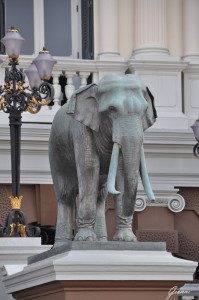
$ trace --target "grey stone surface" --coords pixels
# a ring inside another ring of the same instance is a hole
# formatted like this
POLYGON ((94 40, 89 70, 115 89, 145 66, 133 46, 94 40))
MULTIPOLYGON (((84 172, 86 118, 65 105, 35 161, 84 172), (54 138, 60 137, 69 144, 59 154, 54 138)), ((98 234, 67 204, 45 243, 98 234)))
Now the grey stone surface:
POLYGON ((183 287, 180 288, 181 295, 188 296, 199 296, 199 284, 186 283, 183 287))
POLYGON ((50 250, 28 258, 28 264, 31 264, 45 259, 72 250, 114 250, 119 251, 123 250, 140 251, 166 251, 166 243, 164 242, 118 242, 114 241, 104 242, 89 242, 81 241, 75 242, 77 241, 73 242, 69 242, 61 246, 50 249, 50 250))

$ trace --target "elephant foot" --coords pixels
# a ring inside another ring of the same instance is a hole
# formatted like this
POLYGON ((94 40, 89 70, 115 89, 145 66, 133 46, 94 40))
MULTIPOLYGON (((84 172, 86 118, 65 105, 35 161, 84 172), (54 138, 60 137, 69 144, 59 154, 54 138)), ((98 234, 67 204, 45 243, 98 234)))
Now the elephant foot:
POLYGON ((53 246, 53 248, 57 248, 63 246, 64 246, 72 242, 72 239, 65 239, 62 241, 60 240, 56 241, 55 239, 55 242, 53 246))
POLYGON ((131 229, 127 228, 122 228, 117 230, 116 231, 116 232, 113 237, 113 240, 116 241, 125 241, 129 242, 131 241, 136 242, 137 240, 136 236, 134 234, 131 229))
POLYGON ((103 237, 98 237, 98 241, 103 242, 107 242, 107 237, 105 236, 101 236, 103 237))
POLYGON ((80 228, 76 235, 74 239, 76 241, 97 241, 97 237, 93 229, 89 228, 80 228))

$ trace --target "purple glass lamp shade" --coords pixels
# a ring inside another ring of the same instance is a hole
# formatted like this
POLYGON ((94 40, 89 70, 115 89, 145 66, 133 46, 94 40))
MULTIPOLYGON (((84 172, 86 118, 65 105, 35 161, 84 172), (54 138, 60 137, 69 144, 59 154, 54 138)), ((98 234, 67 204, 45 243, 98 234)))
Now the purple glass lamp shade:
POLYGON ((23 72, 27 75, 29 81, 30 87, 31 89, 35 88, 39 89, 39 85, 40 86, 42 82, 39 75, 38 71, 34 63, 29 64, 31 65, 23 72))
POLYGON ((195 138, 199 143, 199 119, 195 121, 195 122, 191 127, 194 133, 195 138))
POLYGON ((34 61, 33 61, 36 66, 41 79, 44 80, 49 80, 52 74, 52 72, 53 66, 58 62, 48 53, 50 52, 45 49, 47 48, 43 48, 43 49, 39 54, 34 61))
POLYGON ((6 49, 6 52, 10 58, 16 58, 19 56, 23 42, 24 42, 24 38, 20 35, 17 29, 13 27, 11 27, 6 34, 1 40, 1 41, 4 45, 6 49))

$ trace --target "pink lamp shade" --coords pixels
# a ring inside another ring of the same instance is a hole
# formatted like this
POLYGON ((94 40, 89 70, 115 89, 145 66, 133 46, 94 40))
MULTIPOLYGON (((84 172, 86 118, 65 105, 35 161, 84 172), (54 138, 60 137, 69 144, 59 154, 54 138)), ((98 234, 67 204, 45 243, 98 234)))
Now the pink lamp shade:
POLYGON ((19 56, 23 42, 24 42, 24 38, 20 35, 17 29, 13 27, 11 27, 6 34, 1 40, 1 41, 4 45, 6 49, 6 52, 10 58, 16 58, 19 56))
POLYGON ((195 122, 191 127, 194 133, 195 138, 199 143, 199 119, 195 121, 195 122))
POLYGON ((45 49, 47 48, 43 48, 43 49, 39 54, 34 61, 33 61, 36 66, 41 79, 44 80, 49 80, 52 74, 52 72, 53 66, 58 62, 48 53, 50 52, 45 49))
POLYGON ((40 84, 41 86, 42 80, 40 78, 38 71, 34 63, 29 64, 31 65, 23 72, 27 75, 31 89, 35 88, 39 89, 40 84))

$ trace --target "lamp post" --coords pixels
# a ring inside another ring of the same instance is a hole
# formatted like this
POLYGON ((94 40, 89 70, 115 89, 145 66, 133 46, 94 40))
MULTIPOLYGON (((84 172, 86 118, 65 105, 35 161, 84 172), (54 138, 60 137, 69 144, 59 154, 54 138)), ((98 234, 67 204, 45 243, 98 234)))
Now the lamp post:
POLYGON ((53 98, 54 92, 52 85, 46 81, 50 79, 53 67, 56 62, 44 47, 37 57, 25 72, 24 72, 17 68, 21 47, 24 40, 21 36, 16 28, 11 27, 1 41, 4 45, 9 59, 9 67, 5 72, 5 82, 4 87, 0 86, 0 110, 1 110, 9 115, 10 136, 11 146, 11 162, 12 184, 12 194, 10 197, 12 209, 6 219, 5 227, 0 229, 0 236, 10 237, 13 236, 17 237, 34 236, 38 236, 40 232, 39 227, 29 227, 26 222, 24 215, 20 209, 23 196, 20 195, 20 159, 21 137, 22 114, 25 110, 31 113, 36 113, 40 110, 42 105, 46 105, 50 103, 53 98), (30 88, 25 87, 24 73, 27 75, 29 82, 30 88))
POLYGON ((193 152, 196 157, 199 158, 199 119, 197 119, 193 125, 191 127, 194 133, 195 139, 196 139, 198 143, 196 143, 193 149, 193 152))

